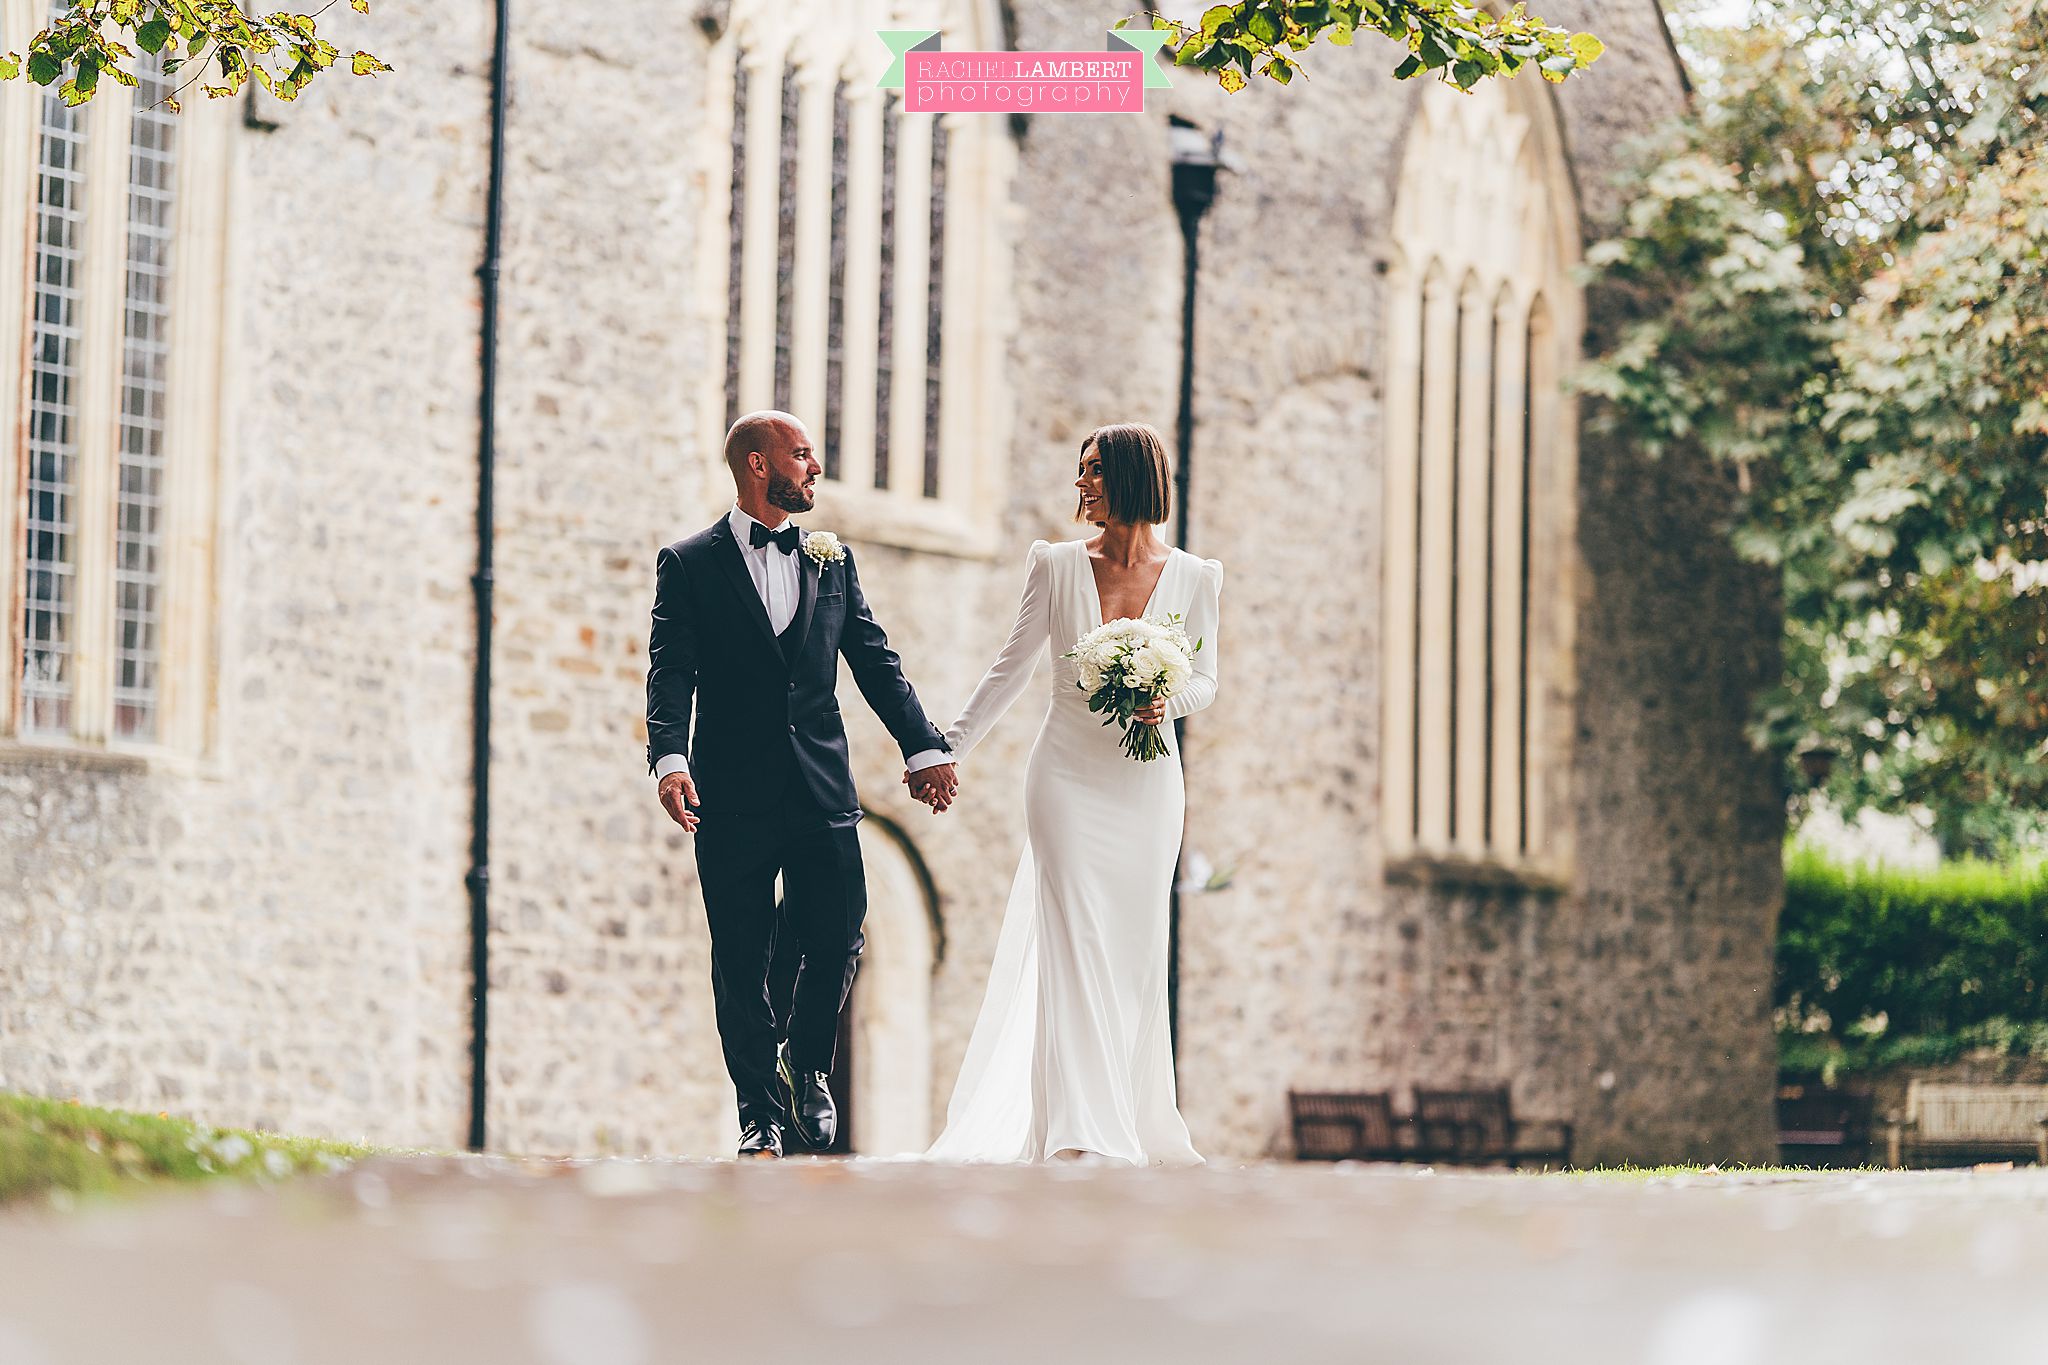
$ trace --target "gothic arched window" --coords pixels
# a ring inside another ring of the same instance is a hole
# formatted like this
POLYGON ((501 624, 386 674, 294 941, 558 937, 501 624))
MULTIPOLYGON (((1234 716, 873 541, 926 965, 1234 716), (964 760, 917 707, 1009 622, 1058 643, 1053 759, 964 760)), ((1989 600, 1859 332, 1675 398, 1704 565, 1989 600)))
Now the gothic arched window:
POLYGON ((1544 870, 1563 853, 1550 813, 1564 773, 1565 735, 1555 716, 1568 690, 1575 413, 1558 392, 1581 307, 1572 274, 1578 242, 1575 205, 1545 90, 1491 81, 1469 95, 1432 85, 1420 94, 1396 202, 1386 350, 1383 821, 1388 851, 1544 870))
POLYGON ((899 93, 876 88, 890 55, 875 30, 927 25, 954 51, 1001 45, 981 0, 932 0, 890 7, 877 0, 737 0, 713 67, 730 85, 714 93, 709 108, 724 121, 716 145, 727 154, 709 181, 724 187, 712 219, 724 296, 722 392, 713 402, 727 424, 741 412, 771 406, 793 411, 810 425, 825 469, 818 513, 855 534, 916 547, 969 551, 986 543, 1007 436, 1007 404, 1000 400, 1002 331, 1008 324, 1004 199, 1012 154, 1001 122, 904 113, 899 93))

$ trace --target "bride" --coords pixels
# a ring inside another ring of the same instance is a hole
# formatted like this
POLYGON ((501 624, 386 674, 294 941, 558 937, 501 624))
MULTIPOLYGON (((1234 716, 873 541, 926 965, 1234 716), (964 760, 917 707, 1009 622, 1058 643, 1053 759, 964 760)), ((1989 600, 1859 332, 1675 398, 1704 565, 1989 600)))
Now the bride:
POLYGON ((1163 545, 1153 530, 1170 515, 1170 480, 1164 442, 1149 425, 1099 427, 1080 447, 1077 518, 1102 528, 1091 540, 1031 545, 1025 590, 1011 635, 945 738, 955 757, 964 757, 1028 688, 1041 655, 1053 657, 1052 695, 1025 772, 1026 838, 982 1005, 948 1109, 946 1128, 926 1156, 956 1161, 1040 1161, 1052 1158, 1108 1159, 1142 1166, 1201 1163, 1177 1108, 1167 1012, 1168 904, 1184 814, 1183 774, 1170 722, 1209 705, 1216 693, 1221 565, 1163 545), (1138 763, 1120 751, 1120 731, 1089 710, 1072 661, 1061 658, 1087 630, 1119 617, 1182 615, 1189 638, 1201 640, 1192 677, 1176 695, 1139 713, 1140 722, 1166 726, 1167 754, 1138 763))

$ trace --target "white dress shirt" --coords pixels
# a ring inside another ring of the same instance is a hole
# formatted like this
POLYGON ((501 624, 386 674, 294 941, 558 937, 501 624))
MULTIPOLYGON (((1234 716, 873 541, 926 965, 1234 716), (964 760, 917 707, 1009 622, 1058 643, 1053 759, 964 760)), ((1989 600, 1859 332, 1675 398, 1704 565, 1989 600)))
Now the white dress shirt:
POLYGON ((786 630, 796 614, 800 589, 800 570, 795 553, 783 553, 772 543, 752 545, 752 527, 763 525, 735 505, 727 516, 728 523, 754 586, 763 603, 773 633, 779 636, 786 630))
MULTIPOLYGON (((752 527, 762 524, 735 505, 728 514, 728 524, 774 633, 780 637, 796 615, 800 588, 800 566, 795 553, 782 553, 772 542, 757 546, 752 545, 752 527)), ((907 770, 913 772, 953 761, 947 752, 935 749, 918 752, 907 761, 907 770)), ((657 782, 673 772, 687 772, 687 761, 682 754, 666 754, 657 761, 656 774, 657 782)))

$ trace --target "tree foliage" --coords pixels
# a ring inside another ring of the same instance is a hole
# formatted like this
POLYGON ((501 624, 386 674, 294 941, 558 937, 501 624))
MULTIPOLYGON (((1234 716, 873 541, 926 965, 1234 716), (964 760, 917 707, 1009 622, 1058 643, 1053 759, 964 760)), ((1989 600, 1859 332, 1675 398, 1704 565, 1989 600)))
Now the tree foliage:
POLYGON ((2048 17, 2027 0, 1760 0, 1746 29, 1701 35, 1703 90, 1698 113, 1662 147, 1619 236, 1588 253, 1596 275, 1622 297, 1632 319, 1583 382, 1607 401, 1604 414, 1653 452, 1687 445, 1728 463, 1743 493, 1733 535, 1744 553, 1780 571, 1787 615, 1786 675, 1757 718, 1756 737, 1788 754, 1819 748, 1838 757, 1824 786, 1844 807, 1930 808, 1946 848, 1989 852, 2048 806, 2048 161, 2048 17))
POLYGON ((1455 0, 1240 0, 1210 6, 1195 24, 1151 14, 1150 27, 1173 34, 1167 46, 1177 65, 1212 73, 1227 91, 1242 89, 1250 77, 1261 74, 1285 86, 1305 71, 1299 55, 1322 39, 1337 47, 1350 46, 1359 31, 1380 33, 1401 45, 1406 54, 1392 73, 1399 80, 1430 74, 1466 90, 1488 77, 1509 76, 1532 64, 1547 81, 1559 82, 1590 65, 1604 51, 1600 40, 1588 33, 1572 33, 1527 13, 1520 3, 1501 16, 1455 0))
MULTIPOLYGON (((280 11, 260 15, 228 0, 71 0, 68 8, 29 41, 26 58, 14 51, 0 57, 0 79, 26 78, 41 87, 55 85, 67 105, 89 101, 104 76, 130 88, 139 84, 133 68, 139 53, 162 54, 166 78, 185 77, 164 103, 175 113, 180 96, 196 84, 208 98, 233 97, 252 79, 279 99, 291 100, 319 74, 341 64, 354 75, 369 76, 392 69, 371 53, 357 50, 344 61, 338 48, 318 32, 318 20, 337 0, 313 15, 280 11)), ((370 0, 348 0, 352 10, 367 15, 370 0)))

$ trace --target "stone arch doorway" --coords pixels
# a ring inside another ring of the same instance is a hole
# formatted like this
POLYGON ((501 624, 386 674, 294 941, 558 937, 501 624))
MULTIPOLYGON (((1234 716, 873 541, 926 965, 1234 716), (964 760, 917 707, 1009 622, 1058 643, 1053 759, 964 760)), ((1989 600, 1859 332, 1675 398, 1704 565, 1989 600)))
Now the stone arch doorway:
MULTIPOLYGON (((864 925, 866 944, 849 1001, 841 1016, 834 1068, 828 1082, 841 1113, 840 1135, 831 1152, 838 1154, 893 1155, 923 1151, 932 1138, 931 983, 942 942, 929 880, 910 840, 893 823, 869 813, 858 831, 868 887, 868 909, 864 925)), ((794 981, 795 959, 778 950, 771 972, 771 989, 779 1016, 785 1013, 794 981)))
POLYGON ((940 947, 934 901, 922 864, 904 833, 888 821, 869 815, 861 825, 860 838, 868 885, 867 944, 842 1026, 843 1070, 851 1062, 846 1098, 852 1119, 843 1138, 853 1153, 880 1156, 922 1152, 932 1139, 931 982, 940 947))

